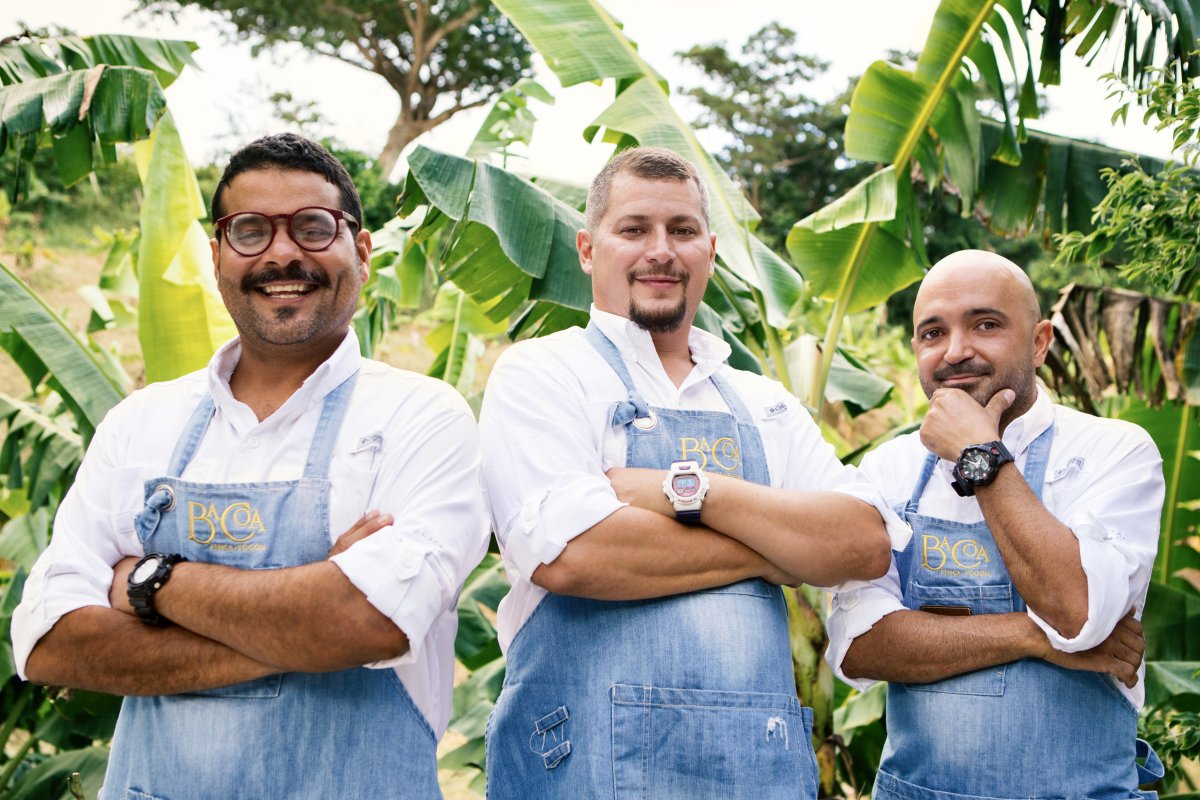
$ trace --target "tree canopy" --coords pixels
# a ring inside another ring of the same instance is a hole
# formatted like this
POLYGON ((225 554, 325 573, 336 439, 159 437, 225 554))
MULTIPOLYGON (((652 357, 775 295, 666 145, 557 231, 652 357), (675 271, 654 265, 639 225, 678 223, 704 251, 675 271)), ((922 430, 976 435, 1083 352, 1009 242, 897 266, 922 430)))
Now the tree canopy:
POLYGON ((169 14, 190 6, 216 12, 233 25, 238 38, 252 42, 257 49, 294 42, 314 52, 380 75, 400 99, 400 110, 376 164, 384 176, 390 174, 405 146, 419 135, 442 124, 461 111, 483 105, 519 79, 529 69, 531 50, 518 31, 488 0, 304 0, 281 4, 272 0, 138 0, 141 7, 169 14))
POLYGON ((830 100, 818 100, 809 95, 811 84, 825 73, 829 64, 796 50, 796 32, 774 21, 752 34, 742 47, 740 57, 722 44, 699 45, 676 55, 703 70, 711 85, 684 90, 704 108, 694 125, 698 128, 714 128, 729 134, 730 142, 716 155, 762 217, 759 233, 770 246, 780 249, 792 224, 831 202, 872 171, 843 158, 843 134, 852 86, 830 100))

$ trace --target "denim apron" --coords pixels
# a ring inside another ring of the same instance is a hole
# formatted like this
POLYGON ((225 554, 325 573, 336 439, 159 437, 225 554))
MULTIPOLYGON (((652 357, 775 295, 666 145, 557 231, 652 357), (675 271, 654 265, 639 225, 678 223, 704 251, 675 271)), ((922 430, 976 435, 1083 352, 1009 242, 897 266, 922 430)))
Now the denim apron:
MULTIPOLYGON (((1138 792, 1136 785, 1162 777, 1161 762, 1136 736, 1137 713, 1108 675, 1058 667, 1040 659, 1028 658, 925 684, 889 683, 887 698, 887 736, 874 793, 875 800, 977 800, 989 798, 1050 798, 1070 800, 1123 800, 1157 795, 1138 792), (1148 757, 1146 770, 1135 763, 1135 754, 1148 757)), ((934 470, 938 456, 929 454, 910 500, 895 510, 912 526, 912 539, 896 557, 906 608, 956 614, 986 614, 1026 611, 1026 604, 1013 585, 986 522, 962 523, 917 514, 919 499, 934 470)), ((1023 476, 1040 502, 1053 435, 1053 425, 1031 443, 1023 476)))
MULTIPOLYGON (((277 674, 227 687, 176 695, 125 698, 116 728, 102 797, 106 799, 175 800, 218 798, 441 797, 437 782, 435 736, 392 669, 355 668, 336 672, 277 674)), ((134 523, 146 552, 182 553, 191 561, 217 563, 244 569, 270 569, 302 565, 326 559, 329 549, 329 463, 358 373, 327 394, 300 480, 247 483, 196 483, 179 478, 196 452, 215 410, 211 396, 202 399, 177 443, 166 476, 145 482, 146 504, 134 523)))
MULTIPOLYGON (((514 800, 518 798, 688 800, 717 797, 732 800, 815 799, 817 774, 811 739, 812 712, 796 699, 784 596, 779 588, 754 578, 714 589, 650 600, 611 602, 548 594, 518 632, 509 650, 503 689, 489 721, 487 735, 487 792, 491 800, 514 800)), ((760 435, 741 399, 717 373, 711 379, 732 413, 651 408, 638 393, 617 348, 592 324, 585 334, 628 388, 628 399, 615 405, 611 424, 626 428, 628 466, 666 470, 672 461, 695 457, 706 469, 768 485, 770 481, 760 435)))

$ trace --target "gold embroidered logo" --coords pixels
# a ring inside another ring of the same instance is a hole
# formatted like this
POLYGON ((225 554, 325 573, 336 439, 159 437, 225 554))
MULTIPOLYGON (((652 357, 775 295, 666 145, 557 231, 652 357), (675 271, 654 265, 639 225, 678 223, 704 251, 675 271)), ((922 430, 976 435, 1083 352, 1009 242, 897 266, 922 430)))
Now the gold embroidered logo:
POLYGON ((208 505, 192 501, 188 503, 189 519, 189 539, 199 544, 222 550, 264 550, 265 544, 246 544, 255 536, 266 532, 259 512, 246 501, 232 503, 219 511, 213 502, 208 505), (233 545, 214 541, 219 533, 233 545))
POLYGON ((694 460, 698 462, 701 469, 708 469, 710 462, 715 469, 730 473, 736 472, 740 466, 740 453, 733 438, 729 437, 723 437, 716 440, 710 445, 705 438, 681 437, 680 442, 681 456, 680 460, 694 460))
POLYGON ((982 566, 991 562, 986 549, 975 539, 960 539, 950 544, 948 537, 940 537, 933 535, 922 535, 922 566, 926 569, 951 576, 964 575, 982 577, 988 575, 988 569, 982 566))

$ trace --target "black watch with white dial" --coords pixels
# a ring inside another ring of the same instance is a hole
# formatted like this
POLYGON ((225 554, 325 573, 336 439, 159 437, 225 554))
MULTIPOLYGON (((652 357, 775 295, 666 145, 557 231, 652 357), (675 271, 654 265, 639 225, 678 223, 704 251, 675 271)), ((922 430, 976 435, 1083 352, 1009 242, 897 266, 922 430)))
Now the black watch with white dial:
POLYGON ((1014 458, 1001 441, 993 441, 982 444, 969 446, 963 449, 953 469, 952 486, 959 495, 964 497, 975 495, 975 487, 990 484, 995 478, 1003 464, 1013 462, 1014 458))
POLYGON ((184 556, 177 554, 150 553, 142 557, 135 565, 128 578, 128 599, 136 614, 143 623, 153 626, 163 626, 171 624, 169 620, 157 613, 154 603, 154 596, 168 580, 174 565, 187 560, 184 556))

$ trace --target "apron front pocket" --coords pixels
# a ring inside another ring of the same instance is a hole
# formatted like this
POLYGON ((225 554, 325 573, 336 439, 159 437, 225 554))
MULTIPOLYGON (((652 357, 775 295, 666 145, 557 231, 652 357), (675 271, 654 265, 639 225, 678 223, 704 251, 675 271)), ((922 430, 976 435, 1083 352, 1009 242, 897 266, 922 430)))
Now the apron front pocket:
POLYGON ((206 697, 239 699, 271 699, 279 697, 283 674, 275 674, 229 686, 191 692, 186 694, 206 697))
POLYGON ((660 798, 667 800, 702 797, 720 797, 726 800, 789 800, 817 795, 817 767, 811 743, 812 712, 788 694, 687 689, 617 684, 609 691, 612 707, 612 755, 616 800, 628 798, 660 798))
MULTIPOLYGON (((1009 613, 1014 610, 1013 591, 1011 584, 928 586, 913 581, 909 585, 904 604, 912 610, 924 610, 929 613, 957 615, 972 615, 1009 613)), ((985 696, 1003 696, 1005 689, 1006 664, 991 667, 926 684, 903 684, 906 688, 915 691, 985 696)))

